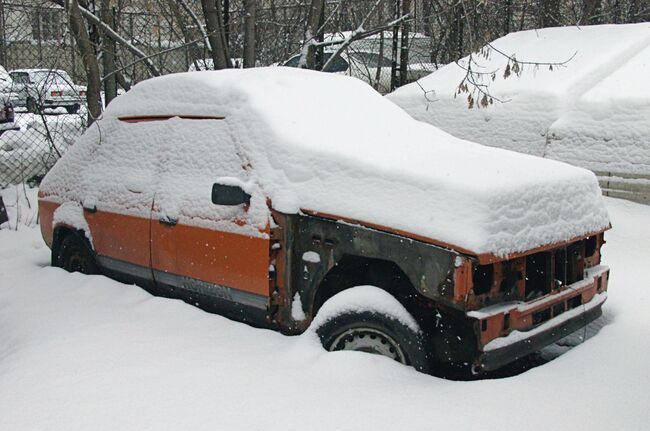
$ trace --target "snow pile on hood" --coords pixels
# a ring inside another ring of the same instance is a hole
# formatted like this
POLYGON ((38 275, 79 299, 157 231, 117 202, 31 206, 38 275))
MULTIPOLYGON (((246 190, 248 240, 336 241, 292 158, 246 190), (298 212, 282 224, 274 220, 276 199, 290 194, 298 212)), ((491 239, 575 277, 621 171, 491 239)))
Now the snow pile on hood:
MULTIPOLYGON (((590 172, 561 163, 487 147, 458 139, 434 127, 414 120, 405 112, 382 97, 361 81, 348 77, 289 68, 264 68, 259 69, 198 72, 169 75, 142 82, 110 104, 99 124, 104 141, 109 142, 111 133, 121 133, 131 146, 145 143, 153 155, 166 140, 179 148, 170 162, 191 152, 204 157, 228 157, 236 150, 243 166, 240 176, 253 194, 252 207, 257 193, 269 198, 277 210, 288 213, 310 210, 389 227, 445 242, 475 253, 509 254, 560 241, 606 228, 609 223, 595 176, 590 172), (145 123, 157 128, 130 138, 125 124, 118 116, 171 115, 225 117, 221 120, 172 120, 145 123), (184 133, 184 144, 175 134, 184 133), (205 127, 191 126, 200 122, 205 127)), ((43 183, 43 192, 54 193, 59 185, 75 196, 83 195, 73 183, 60 178, 87 156, 99 133, 91 132, 71 149, 43 183)), ((209 182, 220 176, 239 176, 213 167, 209 182)), ((175 184, 179 191, 183 188, 184 176, 177 176, 175 184)), ((120 176, 113 174, 115 187, 120 187, 120 176)), ((121 157, 113 150, 109 156, 117 160, 121 157)), ((83 187, 93 187, 92 181, 83 187)))
MULTIPOLYGON (((646 81, 650 71, 650 23, 551 28, 513 33, 492 42, 492 48, 486 46, 488 58, 475 53, 473 69, 483 75, 478 76, 478 83, 488 85, 488 94, 507 103, 496 102, 486 108, 468 109, 467 94, 454 95, 466 75, 469 57, 448 65, 419 81, 423 89, 433 92, 426 95, 416 83, 402 87, 387 97, 410 113, 414 118, 430 123, 459 137, 485 144, 564 161, 597 171, 650 175, 650 89, 646 81), (519 77, 513 71, 508 78, 503 78, 509 60, 497 51, 523 62, 569 62, 559 67, 524 65, 519 77)), ((474 93, 475 99, 480 100, 482 94, 474 93)))

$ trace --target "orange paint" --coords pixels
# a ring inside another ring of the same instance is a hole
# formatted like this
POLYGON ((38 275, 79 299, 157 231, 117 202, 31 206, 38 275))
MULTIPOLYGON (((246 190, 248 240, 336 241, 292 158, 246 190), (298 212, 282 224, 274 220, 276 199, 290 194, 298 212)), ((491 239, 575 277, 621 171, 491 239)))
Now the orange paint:
POLYGON ((90 229, 96 254, 146 267, 150 267, 149 219, 140 217, 100 211, 93 213, 85 211, 84 214, 90 229))
POLYGON ((268 276, 270 239, 212 230, 179 224, 174 226, 162 224, 156 220, 152 220, 151 230, 152 234, 152 265, 154 269, 192 278, 265 296, 269 296, 269 281, 268 276))
POLYGON ((51 248, 53 240, 53 216, 55 211, 59 206, 60 204, 43 199, 43 196, 39 193, 39 216, 41 233, 44 240, 47 246, 51 248))

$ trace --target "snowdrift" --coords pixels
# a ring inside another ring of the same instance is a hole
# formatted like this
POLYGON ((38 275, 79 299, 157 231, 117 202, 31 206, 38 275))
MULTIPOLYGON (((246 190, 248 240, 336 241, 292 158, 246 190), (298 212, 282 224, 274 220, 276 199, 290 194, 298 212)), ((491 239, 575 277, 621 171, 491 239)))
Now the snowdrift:
POLYGON ((428 101, 420 87, 414 83, 398 89, 387 97, 419 120, 425 121, 459 137, 484 144, 568 162, 594 171, 601 175, 620 175, 638 179, 637 183, 650 182, 650 91, 646 82, 650 72, 650 23, 551 28, 513 33, 492 42, 487 58, 474 54, 474 70, 486 74, 477 77, 479 83, 488 85, 491 96, 506 102, 468 110, 467 93, 453 97, 466 72, 469 57, 448 65, 418 82, 426 90, 436 92, 428 94, 428 101), (496 50, 523 62, 569 62, 556 67, 524 65, 522 73, 504 78, 508 59, 496 50))
MULTIPOLYGON (((591 172, 562 163, 471 143, 454 137, 430 125, 415 120, 360 81, 349 77, 288 68, 196 72, 169 75, 142 82, 110 104, 102 119, 68 151, 42 183, 42 192, 78 201, 112 192, 94 190, 94 181, 67 182, 65 173, 84 175, 85 160, 106 145, 108 157, 119 161, 118 149, 129 151, 135 145, 146 145, 154 155, 167 143, 176 149, 175 159, 183 159, 183 152, 196 151, 216 160, 205 180, 214 181, 219 175, 219 157, 239 157, 242 165, 251 167, 239 179, 252 193, 250 224, 264 226, 269 214, 256 208, 256 195, 270 198, 276 210, 291 213, 310 210, 388 227, 451 244, 477 254, 490 253, 501 255, 523 251, 604 229, 609 223, 595 175, 591 172), (224 117, 220 120, 175 119, 145 123, 153 129, 134 128, 118 118, 143 115, 224 117)), ((139 179, 155 189, 161 179, 155 175, 139 179)), ((179 174, 173 184, 179 192, 190 187, 179 174)), ((115 178, 114 188, 128 188, 125 178, 115 178)), ((170 163, 166 156, 156 162, 152 155, 152 163, 170 163)))

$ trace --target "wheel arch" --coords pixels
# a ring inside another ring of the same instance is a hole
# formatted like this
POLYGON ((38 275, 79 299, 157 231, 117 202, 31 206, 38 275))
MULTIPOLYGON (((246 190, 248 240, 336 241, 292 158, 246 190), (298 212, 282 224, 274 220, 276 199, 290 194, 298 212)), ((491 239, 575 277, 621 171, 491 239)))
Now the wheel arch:
POLYGON ((360 285, 371 285, 386 291, 398 300, 418 320, 422 319, 422 310, 424 302, 431 303, 430 299, 424 297, 417 291, 404 271, 397 263, 386 259, 368 257, 352 254, 345 254, 324 276, 314 291, 311 307, 311 314, 314 318, 322 306, 328 299, 341 292, 360 285))
POLYGON ((86 245, 93 255, 96 254, 91 242, 88 239, 86 233, 83 229, 76 228, 64 223, 59 223, 53 227, 53 233, 51 251, 52 266, 57 266, 60 264, 59 259, 59 253, 60 247, 66 237, 70 235, 77 235, 80 239, 84 241, 86 245))

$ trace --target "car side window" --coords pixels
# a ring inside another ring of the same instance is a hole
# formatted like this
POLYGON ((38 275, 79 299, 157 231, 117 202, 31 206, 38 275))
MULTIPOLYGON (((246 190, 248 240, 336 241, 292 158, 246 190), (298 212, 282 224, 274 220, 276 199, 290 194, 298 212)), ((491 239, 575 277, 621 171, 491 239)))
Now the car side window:
POLYGON ((284 63, 284 66, 289 67, 298 67, 301 55, 296 55, 284 63))
MULTIPOLYGON (((334 59, 333 63, 323 71, 333 73, 348 71, 349 65, 347 61, 339 55, 334 59)), ((325 53, 324 60, 326 63, 333 54, 331 53, 325 53)))
MULTIPOLYGON (((349 65, 347 61, 340 56, 339 55, 329 67, 323 71, 333 73, 340 72, 344 72, 348 70, 349 65)), ((296 55, 284 63, 284 66, 289 67, 298 67, 301 55, 296 55)), ((324 62, 327 62, 332 55, 332 53, 324 53, 324 62)))

